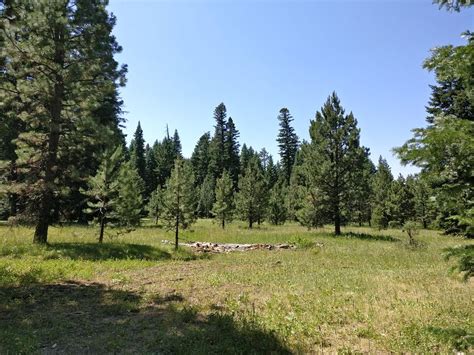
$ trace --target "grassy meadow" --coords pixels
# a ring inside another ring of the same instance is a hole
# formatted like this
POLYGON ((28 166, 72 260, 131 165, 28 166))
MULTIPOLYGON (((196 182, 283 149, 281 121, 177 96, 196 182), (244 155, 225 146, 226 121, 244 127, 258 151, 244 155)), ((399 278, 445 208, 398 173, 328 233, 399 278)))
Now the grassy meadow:
POLYGON ((449 272, 454 262, 443 260, 443 248, 470 242, 427 230, 420 231, 418 247, 409 247, 406 234, 396 230, 378 230, 362 227, 346 227, 342 237, 334 237, 330 227, 310 231, 295 224, 280 226, 263 225, 250 231, 237 221, 223 231, 209 220, 201 220, 182 234, 183 241, 198 241, 252 243, 273 243, 290 242, 299 246, 294 250, 238 252, 226 254, 198 255, 184 248, 174 253, 172 245, 161 244, 162 239, 173 240, 173 234, 148 224, 124 235, 110 229, 103 245, 96 244, 97 228, 72 226, 54 227, 50 230, 49 245, 41 247, 31 244, 33 229, 0 225, 0 353, 154 352, 163 353, 296 353, 319 352, 355 353, 366 352, 433 352, 474 351, 474 281, 462 282, 460 276, 449 272))

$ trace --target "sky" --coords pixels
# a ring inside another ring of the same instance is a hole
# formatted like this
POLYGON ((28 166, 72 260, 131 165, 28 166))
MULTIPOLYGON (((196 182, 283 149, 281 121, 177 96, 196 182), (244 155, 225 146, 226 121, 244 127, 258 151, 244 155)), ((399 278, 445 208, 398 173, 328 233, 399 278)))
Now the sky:
POLYGON ((417 172, 417 167, 401 166, 391 150, 411 137, 411 128, 425 126, 425 109, 430 93, 429 85, 434 83, 434 75, 421 67, 433 47, 449 44, 457 45, 466 43, 460 34, 474 27, 474 13, 472 9, 458 13, 441 10, 429 0, 370 1, 336 0, 331 1, 229 0, 214 1, 196 0, 110 0, 109 9, 118 18, 114 33, 124 51, 117 56, 118 62, 128 64, 127 86, 120 91, 125 104, 126 132, 129 142, 140 120, 146 142, 151 144, 164 136, 168 124, 171 134, 177 129, 181 139, 184 156, 190 157, 198 138, 207 131, 214 132, 213 109, 223 101, 240 132, 240 142, 259 150, 264 147, 277 159, 278 111, 287 106, 294 119, 293 123, 299 138, 308 140, 310 122, 332 92, 336 91, 346 112, 354 112, 361 130, 361 143, 370 148, 372 161, 376 162, 380 155, 387 159, 395 175, 417 172))

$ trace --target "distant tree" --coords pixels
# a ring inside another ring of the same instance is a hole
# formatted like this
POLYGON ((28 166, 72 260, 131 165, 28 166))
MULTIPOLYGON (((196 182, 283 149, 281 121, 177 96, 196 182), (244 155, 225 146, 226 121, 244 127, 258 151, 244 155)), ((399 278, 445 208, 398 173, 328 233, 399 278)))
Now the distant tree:
POLYGON ((147 145, 145 149, 145 180, 144 178, 145 186, 145 197, 147 201, 151 194, 156 190, 158 183, 158 179, 156 170, 157 168, 157 163, 155 153, 157 143, 156 141, 153 148, 147 145))
POLYGON ((277 140, 280 151, 281 163, 285 178, 288 186, 290 182, 291 173, 295 160, 296 155, 298 148, 299 141, 294 129, 291 124, 293 120, 292 116, 287 108, 282 108, 279 113, 278 117, 280 128, 277 140))
POLYGON ((414 203, 415 217, 421 224, 425 229, 431 224, 436 217, 436 209, 435 204, 434 193, 429 184, 422 176, 418 175, 412 180, 407 182, 411 184, 410 188, 413 194, 414 198, 414 203))
POLYGON ((210 137, 210 133, 206 131, 199 139, 195 147, 191 157, 191 163, 195 177, 195 182, 196 186, 201 186, 208 173, 209 165, 209 153, 210 137))
POLYGON ((145 146, 145 142, 143 136, 143 131, 139 121, 136 130, 134 134, 133 143, 130 147, 130 159, 134 167, 137 171, 139 175, 142 180, 146 181, 146 169, 145 146))
POLYGON ((240 171, 240 159, 239 152, 240 146, 238 141, 239 137, 239 132, 236 128, 234 122, 230 116, 226 125, 226 130, 225 145, 227 158, 227 162, 225 164, 225 169, 228 170, 230 175, 232 179, 234 188, 236 188, 238 183, 238 178, 240 171))
POLYGON ((166 185, 166 189, 164 199, 164 204, 163 219, 168 229, 175 231, 175 249, 178 249, 179 237, 179 228, 187 229, 195 220, 196 200, 194 185, 194 177, 190 164, 179 157, 176 161, 170 177, 166 185))
POLYGON ((369 157, 370 153, 367 147, 364 152, 364 156, 361 162, 361 167, 355 171, 357 175, 353 181, 352 194, 353 196, 350 202, 351 220, 358 223, 360 227, 365 222, 371 223, 372 208, 372 193, 373 177, 376 171, 376 169, 369 157))
POLYGON ((259 165, 258 158, 254 157, 250 161, 243 175, 239 176, 239 191, 236 195, 236 206, 237 212, 243 220, 248 221, 248 227, 252 228, 254 223, 262 220, 264 213, 264 202, 267 191, 266 190, 265 181, 261 167, 259 165))
POLYGON ((252 155, 249 149, 245 143, 244 143, 241 150, 240 162, 241 172, 243 172, 247 169, 250 159, 252 155))
POLYGON ((267 187, 270 191, 273 187, 277 182, 279 178, 280 173, 279 166, 274 164, 272 155, 269 155, 267 161, 266 167, 264 171, 266 182, 267 180, 267 187))
POLYGON ((157 164, 156 170, 156 174, 158 181, 158 185, 164 187, 168 178, 170 177, 175 161, 177 157, 176 152, 176 148, 173 139, 169 135, 168 126, 166 129, 166 134, 162 141, 154 146, 155 156, 157 164))
POLYGON ((215 132, 210 144, 209 151, 210 160, 209 165, 209 172, 213 175, 214 179, 222 175, 222 173, 226 167, 226 164, 228 160, 228 151, 226 146, 227 132, 227 123, 226 119, 227 115, 227 111, 225 105, 222 103, 216 107, 214 111, 215 126, 215 132))
POLYGON ((164 206, 164 193, 163 189, 159 186, 157 186, 157 188, 153 191, 151 195, 148 203, 146 207, 146 209, 148 212, 149 217, 150 217, 154 219, 154 223, 157 224, 160 217, 163 212, 164 206))
POLYGON ((114 215, 117 219, 119 225, 130 227, 140 225, 140 218, 143 206, 142 192, 144 188, 144 183, 139 175, 137 170, 131 161, 129 161, 122 164, 117 178, 118 186, 118 194, 114 202, 114 215))
POLYGON ((233 213, 235 208, 234 201, 234 193, 233 182, 230 175, 226 169, 222 176, 216 180, 216 186, 215 190, 216 200, 213 207, 212 212, 220 222, 223 230, 226 223, 232 221, 233 213))
POLYGON ((408 220, 412 220, 415 218, 414 197, 409 185, 404 177, 400 174, 398 178, 391 184, 391 188, 389 194, 389 201, 390 217, 391 221, 395 221, 398 225, 403 226, 408 220))
POLYGON ((390 168, 386 160, 379 156, 379 160, 376 173, 374 175, 372 189, 373 189, 372 210, 372 224, 380 228, 387 228, 388 224, 391 219, 389 202, 390 194, 392 188, 393 178, 390 168))
POLYGON ((173 144, 173 148, 175 158, 180 157, 182 158, 182 147, 180 138, 177 130, 175 129, 172 140, 173 144))
POLYGON ((121 145, 112 152, 105 152, 103 159, 95 176, 89 177, 87 181, 88 189, 82 192, 88 197, 87 207, 86 212, 97 216, 99 221, 100 229, 98 242, 102 243, 108 216, 113 210, 116 197, 118 193, 119 183, 117 179, 117 176, 120 169, 120 164, 123 158, 123 150, 121 145))
POLYGON ((281 180, 275 184, 270 191, 270 195, 268 205, 268 217, 271 223, 275 225, 280 225, 285 223, 287 216, 287 211, 285 197, 288 193, 288 189, 285 182, 281 180))
POLYGON ((341 226, 345 213, 348 209, 353 191, 353 187, 356 183, 357 172, 361 167, 361 162, 364 156, 364 148, 360 146, 359 139, 360 130, 357 126, 357 121, 352 113, 346 115, 335 92, 327 100, 323 107, 316 114, 315 120, 311 121, 310 131, 311 141, 308 147, 308 153, 304 161, 306 175, 311 184, 311 194, 315 194, 317 189, 317 199, 327 213, 328 221, 334 223, 335 235, 341 234, 341 226))
POLYGON ((122 50, 111 33, 116 19, 107 12, 105 2, 81 2, 81 6, 73 6, 70 1, 36 1, 18 0, 9 6, 3 2, 0 11, 14 9, 14 16, 2 16, 1 33, 2 58, 9 58, 1 63, 0 101, 3 109, 12 109, 6 113, 20 117, 24 126, 16 141, 16 170, 22 175, 10 181, 10 191, 15 191, 15 196, 22 196, 36 222, 34 243, 47 243, 49 225, 59 217, 58 207, 72 186, 78 191, 78 181, 83 182, 92 170, 91 166, 81 165, 84 156, 93 156, 91 147, 103 149, 109 138, 102 136, 106 128, 112 131, 117 123, 114 117, 97 115, 98 108, 104 109, 106 100, 108 108, 119 109, 118 86, 124 83, 126 67, 119 68, 112 55, 122 50))
POLYGON ((212 175, 208 174, 205 179, 203 183, 199 187, 198 193, 199 193, 198 199, 198 203, 197 212, 200 217, 208 218, 212 215, 211 211, 215 200, 215 181, 212 175))

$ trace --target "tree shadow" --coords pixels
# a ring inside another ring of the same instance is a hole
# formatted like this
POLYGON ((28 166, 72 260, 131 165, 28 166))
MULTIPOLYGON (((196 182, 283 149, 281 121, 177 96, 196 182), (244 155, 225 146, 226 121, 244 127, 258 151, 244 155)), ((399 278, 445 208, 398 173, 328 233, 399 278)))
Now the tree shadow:
POLYGON ((400 242, 400 239, 389 236, 381 235, 375 235, 363 233, 359 233, 349 232, 348 233, 344 233, 341 235, 342 237, 359 239, 362 240, 377 241, 396 242, 400 242))
POLYGON ((49 251, 55 251, 48 257, 52 258, 59 257, 65 257, 73 259, 97 260, 118 259, 127 259, 150 260, 154 261, 171 259, 172 255, 169 251, 154 247, 149 245, 121 243, 105 243, 101 244, 95 243, 56 243, 50 244, 46 247, 49 251))
POLYGON ((237 322, 230 316, 217 312, 205 315, 192 307, 186 306, 184 298, 180 294, 160 296, 151 301, 139 293, 118 289, 112 289, 103 284, 68 281, 54 284, 32 284, 28 286, 0 287, 0 353, 29 353, 33 352, 54 353, 110 353, 121 352, 146 353, 292 353, 275 335, 264 331, 253 323, 237 322))

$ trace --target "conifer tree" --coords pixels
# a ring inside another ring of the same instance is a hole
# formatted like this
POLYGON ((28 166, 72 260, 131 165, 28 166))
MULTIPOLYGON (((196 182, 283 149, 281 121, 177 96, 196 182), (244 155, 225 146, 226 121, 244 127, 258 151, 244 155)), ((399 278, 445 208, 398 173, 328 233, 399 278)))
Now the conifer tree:
POLYGON ((435 201, 433 194, 433 192, 428 183, 422 176, 418 175, 411 181, 411 189, 413 193, 414 199, 414 206, 416 219, 420 222, 422 226, 426 229, 430 223, 432 223, 435 218, 436 214, 435 201))
POLYGON ((391 188, 389 192, 389 199, 390 221, 394 223, 398 226, 403 226, 408 220, 412 220, 415 218, 414 201, 414 197, 409 185, 407 184, 407 180, 400 174, 396 180, 391 184, 391 188))
POLYGON ((179 235, 179 228, 185 229, 195 221, 196 199, 194 185, 194 177, 190 164, 179 157, 176 161, 170 177, 167 183, 164 199, 164 204, 163 219, 168 229, 175 231, 175 249, 178 249, 179 235))
POLYGON ((212 211, 213 213, 220 222, 223 230, 225 228, 225 224, 232 221, 233 213, 235 207, 234 204, 234 193, 233 182, 229 173, 226 169, 222 176, 216 180, 216 186, 215 191, 216 199, 212 211))
POLYGON ((164 187, 168 178, 170 177, 176 158, 176 148, 173 139, 169 135, 168 126, 166 129, 166 134, 162 141, 157 144, 154 148, 157 165, 156 169, 156 173, 158 181, 158 185, 164 187))
POLYGON ((239 136, 239 132, 236 128, 234 122, 230 116, 226 125, 226 132, 225 145, 226 149, 227 161, 225 164, 225 169, 227 169, 233 181, 234 187, 237 187, 238 182, 238 178, 240 171, 240 158, 239 154, 240 146, 238 140, 239 136))
POLYGON ((296 155, 298 148, 299 141, 294 129, 291 124, 293 120, 292 116, 287 108, 282 108, 279 113, 278 117, 280 128, 277 140, 280 151, 281 163, 287 184, 289 185, 290 181, 291 173, 295 160, 296 155))
POLYGON ((393 180, 391 170, 386 160, 379 156, 379 160, 376 173, 374 175, 372 189, 373 189, 372 210, 372 224, 380 228, 387 228, 388 224, 391 219, 389 201, 393 180))
POLYGON ((176 158, 178 157, 182 158, 182 147, 180 138, 177 130, 175 129, 172 140, 173 142, 173 146, 174 154, 176 158))
POLYGON ((145 150, 145 197, 147 199, 149 199, 150 195, 157 189, 158 179, 156 171, 157 165, 155 153, 157 142, 155 142, 154 147, 150 147, 147 143, 145 150))
POLYGON ((154 223, 157 224, 159 219, 163 212, 164 206, 164 192, 161 186, 157 186, 157 188, 153 191, 151 195, 148 203, 146 207, 146 209, 148 212, 149 217, 154 219, 154 223))
POLYGON ((341 225, 346 217, 352 195, 353 187, 356 182, 356 173, 360 168, 364 153, 364 149, 359 145, 359 131, 356 120, 352 113, 346 115, 335 92, 333 92, 319 112, 316 113, 315 120, 311 121, 310 131, 311 141, 305 163, 305 171, 311 182, 312 194, 316 188, 319 194, 318 199, 327 213, 328 221, 334 223, 335 234, 339 235, 341 231, 341 225))
POLYGON ((123 159, 123 151, 121 145, 112 152, 105 152, 102 162, 95 176, 89 177, 87 183, 89 188, 84 192, 89 198, 86 211, 91 214, 99 216, 98 217, 100 228, 98 243, 103 243, 104 232, 109 214, 113 211, 114 205, 114 200, 118 192, 118 183, 117 176, 120 169, 120 164, 123 159))
POLYGON ((363 159, 361 161, 362 166, 355 171, 356 175, 353 181, 351 202, 349 201, 351 217, 351 221, 357 222, 361 227, 363 223, 367 222, 371 225, 372 205, 372 192, 373 177, 376 171, 376 169, 369 157, 369 149, 365 148, 363 159))
POLYGON ((434 72, 442 94, 437 89, 433 93, 428 111, 433 117, 428 116, 429 127, 413 129, 414 136, 401 147, 394 150, 401 159, 403 164, 414 164, 422 169, 422 174, 429 179, 434 189, 439 214, 438 219, 441 226, 447 233, 459 233, 469 236, 474 236, 474 191, 472 187, 472 167, 474 163, 474 122, 472 118, 472 109, 474 93, 474 87, 472 83, 472 64, 474 56, 474 34, 470 32, 465 32, 468 44, 459 46, 442 46, 434 49, 430 58, 425 61, 424 68, 434 72), (449 83, 449 90, 444 94, 445 83, 449 83))
POLYGON ((225 105, 222 103, 215 108, 214 112, 215 126, 215 130, 214 135, 211 141, 209 149, 210 160, 209 167, 209 172, 212 173, 214 178, 221 176, 226 166, 228 159, 228 152, 226 148, 227 130, 227 121, 226 123, 227 111, 225 105))
POLYGON ((133 142, 130 147, 130 159, 134 167, 137 171, 139 175, 142 180, 146 181, 146 169, 145 146, 145 142, 143 136, 143 131, 139 121, 136 130, 133 137, 133 142))
POLYGON ((259 165, 258 157, 254 156, 250 161, 243 175, 239 176, 239 191, 236 195, 236 209, 242 220, 248 221, 248 227, 252 228, 254 223, 262 220, 264 215, 266 205, 265 204, 266 190, 265 185, 265 181, 261 167, 259 165))
POLYGON ((287 213, 285 197, 288 193, 288 189, 285 182, 281 180, 274 185, 270 191, 270 194, 268 206, 268 216, 271 223, 275 225, 280 225, 285 223, 287 217, 287 213))
POLYGON ((199 188, 199 197, 198 203, 197 212, 200 217, 208 218, 211 217, 211 212, 215 199, 215 181, 212 175, 208 174, 203 182, 199 188))
POLYGON ((8 59, 4 71, 11 80, 1 80, 0 100, 7 108, 14 103, 16 112, 24 124, 24 128, 18 136, 17 145, 18 158, 15 163, 23 176, 12 183, 12 187, 18 194, 26 196, 31 212, 35 214, 36 222, 34 242, 47 243, 48 229, 63 193, 73 180, 83 177, 88 171, 78 164, 77 157, 84 156, 84 147, 109 141, 99 136, 104 131, 97 126, 111 126, 117 122, 105 122, 97 116, 97 109, 105 99, 113 99, 115 108, 121 106, 116 94, 118 85, 124 83, 125 66, 121 70, 112 56, 121 50, 111 33, 116 19, 106 12, 107 1, 82 2, 40 0, 36 1, 18 0, 14 3, 15 16, 3 18, 1 37, 5 39, 2 52, 8 59))
POLYGON ((139 175, 137 170, 131 161, 129 161, 122 164, 117 178, 118 190, 118 194, 113 202, 114 206, 114 215, 117 220, 119 225, 127 226, 128 227, 140 225, 140 218, 143 206, 142 192, 144 188, 144 183, 139 175))
POLYGON ((196 186, 201 186, 208 173, 209 165, 209 154, 210 134, 208 131, 199 138, 191 157, 191 162, 193 170, 195 177, 195 182, 196 186))

